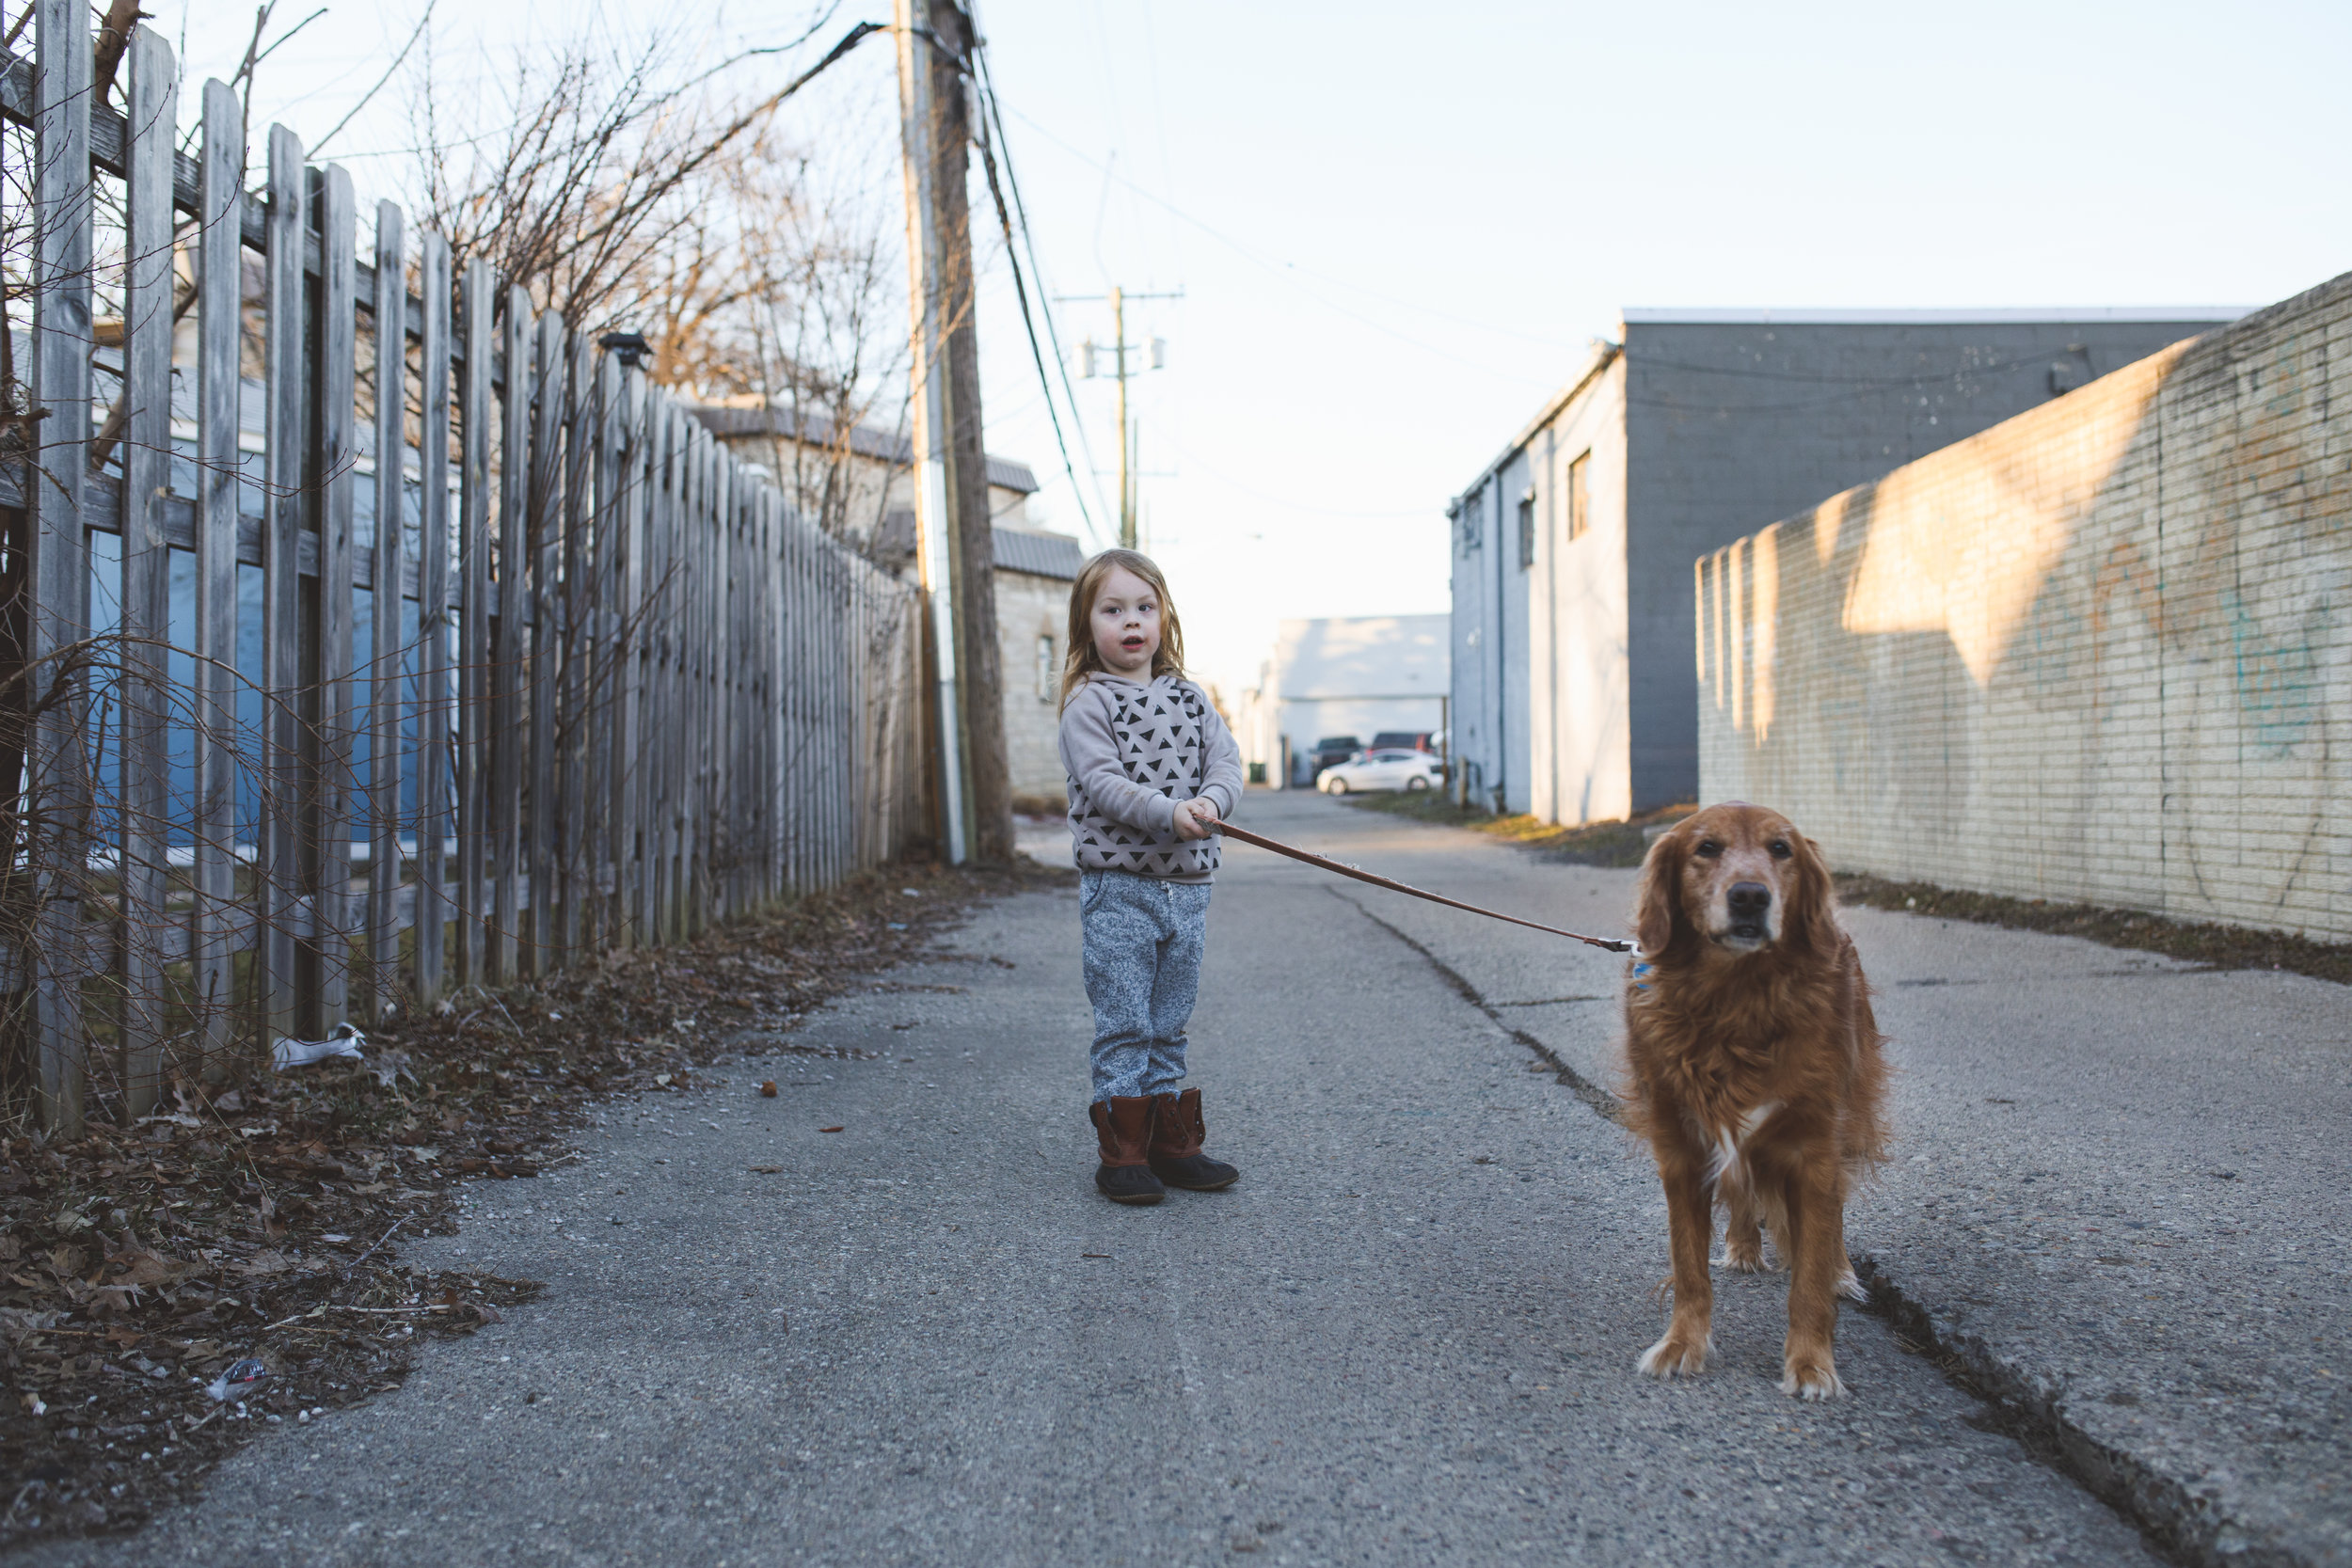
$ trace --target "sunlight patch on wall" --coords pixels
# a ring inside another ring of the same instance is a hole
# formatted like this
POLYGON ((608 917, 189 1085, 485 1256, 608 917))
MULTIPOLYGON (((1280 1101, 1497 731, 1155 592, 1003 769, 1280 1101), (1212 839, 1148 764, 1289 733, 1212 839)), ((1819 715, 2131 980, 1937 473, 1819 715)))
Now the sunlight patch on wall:
POLYGON ((2152 356, 1983 436, 1929 455, 1890 474, 1870 488, 1867 531, 1841 618, 1844 630, 1858 634, 1944 630, 1980 690, 1986 686, 2084 517, 2113 476, 2185 344, 2152 356), (2059 451, 2042 440, 2042 423, 2064 420, 2071 437, 2059 451))

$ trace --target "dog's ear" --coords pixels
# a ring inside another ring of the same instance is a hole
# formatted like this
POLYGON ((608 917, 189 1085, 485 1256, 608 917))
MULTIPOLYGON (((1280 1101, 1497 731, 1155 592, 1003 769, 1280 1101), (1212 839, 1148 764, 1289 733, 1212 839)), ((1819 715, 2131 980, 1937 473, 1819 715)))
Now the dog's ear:
POLYGON ((1791 832, 1795 875, 1788 924, 1802 944, 1817 954, 1829 955, 1836 953, 1843 936, 1836 919, 1834 884, 1819 844, 1804 834, 1791 832))
POLYGON ((1654 958, 1663 953, 1674 941, 1681 922, 1680 889, 1686 856, 1683 833, 1670 831, 1655 840, 1645 858, 1637 893, 1635 939, 1643 954, 1654 958))

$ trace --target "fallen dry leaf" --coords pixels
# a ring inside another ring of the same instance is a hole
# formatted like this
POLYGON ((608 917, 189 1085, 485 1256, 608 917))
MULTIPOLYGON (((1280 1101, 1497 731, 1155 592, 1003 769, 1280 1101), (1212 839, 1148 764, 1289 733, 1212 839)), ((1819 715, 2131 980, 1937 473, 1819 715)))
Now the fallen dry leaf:
POLYGON ((171 1258, 150 1249, 140 1249, 117 1255, 108 1261, 124 1267, 124 1273, 110 1283, 138 1287, 156 1287, 175 1284, 198 1270, 198 1265, 171 1258))
POLYGON ((103 1314, 127 1312, 140 1298, 140 1289, 135 1286, 119 1285, 100 1287, 90 1291, 84 1305, 93 1317, 103 1314))
POLYGON ((755 1165, 747 1168, 754 1174, 782 1174, 783 1167, 779 1165, 755 1165))
POLYGON ((835 1125, 834 1126, 820 1127, 818 1131, 823 1133, 838 1132, 845 1130, 843 1125, 835 1125))
POLYGON ((762 1083, 759 1089, 761 1096, 767 1098, 775 1098, 779 1092, 776 1081, 769 1080, 762 1083))

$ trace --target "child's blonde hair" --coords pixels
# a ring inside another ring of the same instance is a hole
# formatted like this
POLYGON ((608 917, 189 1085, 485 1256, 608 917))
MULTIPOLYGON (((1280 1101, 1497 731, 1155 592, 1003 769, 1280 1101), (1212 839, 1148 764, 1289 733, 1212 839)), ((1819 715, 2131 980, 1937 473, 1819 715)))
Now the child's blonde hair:
POLYGON ((1161 569, 1149 557, 1133 550, 1113 547, 1095 555, 1083 565, 1071 593, 1067 632, 1068 640, 1058 707, 1064 707, 1091 673, 1104 671, 1091 629, 1091 610, 1104 579, 1113 569, 1124 569, 1144 582, 1159 599, 1162 638, 1150 673, 1152 677, 1184 673, 1181 625, 1161 569))

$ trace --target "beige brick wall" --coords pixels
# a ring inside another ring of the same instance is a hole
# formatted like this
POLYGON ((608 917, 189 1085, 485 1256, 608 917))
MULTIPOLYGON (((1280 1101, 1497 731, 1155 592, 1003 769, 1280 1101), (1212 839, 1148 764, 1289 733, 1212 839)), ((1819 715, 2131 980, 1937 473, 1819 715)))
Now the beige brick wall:
POLYGON ((1703 799, 1745 799, 1786 810, 1843 868, 2017 896, 2082 901, 2352 940, 2352 273, 2228 327, 2180 344, 1700 560, 1695 571, 1703 799))
POLYGON ((994 577, 1008 759, 1012 792, 1059 812, 1065 800, 1065 775, 1058 757, 1057 684, 1060 663, 1067 650, 1067 625, 1070 581, 999 569, 994 577), (1048 642, 1051 677, 1041 690, 1039 669, 1041 645, 1048 642))

